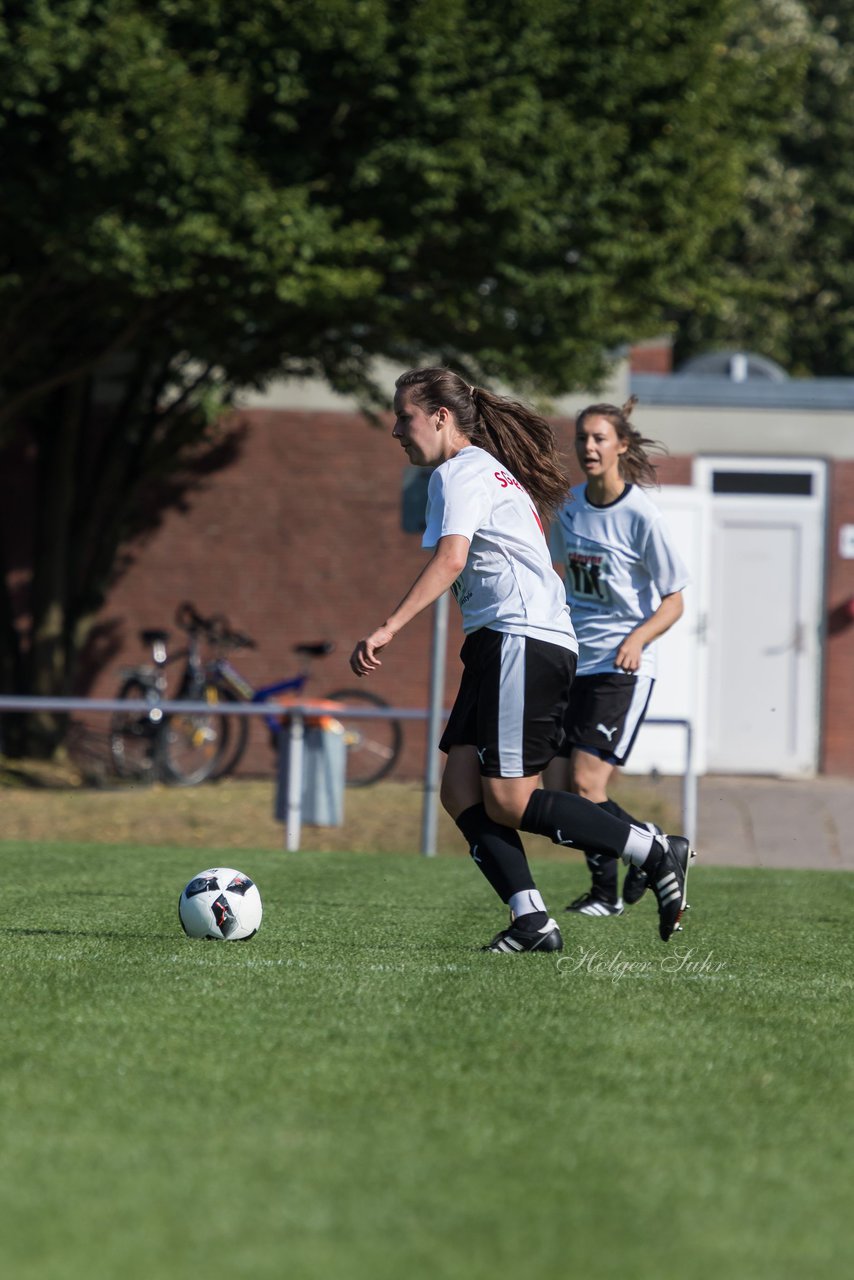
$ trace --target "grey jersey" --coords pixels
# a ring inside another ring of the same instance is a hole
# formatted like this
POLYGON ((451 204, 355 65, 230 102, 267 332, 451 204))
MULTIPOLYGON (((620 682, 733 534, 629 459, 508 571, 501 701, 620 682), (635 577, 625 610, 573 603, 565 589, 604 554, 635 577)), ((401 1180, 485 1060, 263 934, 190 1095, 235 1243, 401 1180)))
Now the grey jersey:
MULTIPOLYGON (((637 485, 628 485, 618 500, 604 507, 596 507, 587 500, 585 483, 572 488, 572 500, 565 504, 552 522, 550 541, 554 560, 564 566, 565 590, 579 644, 579 675, 614 670, 615 655, 624 637, 654 612, 663 596, 682 590, 689 581, 687 570, 679 555, 661 512, 637 485)), ((655 676, 655 646, 644 648, 640 673, 655 676)))

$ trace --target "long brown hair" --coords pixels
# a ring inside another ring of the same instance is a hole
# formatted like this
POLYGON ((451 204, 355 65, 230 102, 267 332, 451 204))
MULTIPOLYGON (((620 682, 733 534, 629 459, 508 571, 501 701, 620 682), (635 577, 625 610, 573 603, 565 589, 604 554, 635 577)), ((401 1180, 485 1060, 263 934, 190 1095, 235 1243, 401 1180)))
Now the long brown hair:
POLYGON ((549 516, 565 502, 570 485, 570 479, 565 462, 558 451, 554 429, 544 418, 522 403, 493 393, 481 387, 471 386, 458 374, 448 368, 433 367, 408 371, 396 379, 395 388, 408 391, 412 400, 427 413, 434 413, 443 406, 452 413, 457 427, 471 442, 493 455, 525 488, 543 515, 549 516))
POLYGON ((622 477, 632 483, 649 486, 658 486, 657 468, 648 455, 650 451, 666 453, 666 447, 654 440, 645 437, 630 424, 630 415, 639 398, 633 395, 621 408, 610 404, 596 404, 588 406, 576 416, 575 425, 577 431, 588 417, 603 417, 613 425, 619 441, 627 443, 627 450, 620 456, 619 467, 622 477))

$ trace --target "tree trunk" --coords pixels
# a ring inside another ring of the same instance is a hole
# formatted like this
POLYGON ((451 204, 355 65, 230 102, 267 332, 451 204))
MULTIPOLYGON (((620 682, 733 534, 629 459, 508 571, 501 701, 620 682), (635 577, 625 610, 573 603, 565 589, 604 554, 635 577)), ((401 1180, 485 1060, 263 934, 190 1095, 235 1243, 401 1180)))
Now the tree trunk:
MULTIPOLYGON (((29 692, 38 696, 63 696, 71 691, 68 644, 69 634, 69 602, 74 590, 69 580, 70 541, 75 499, 78 484, 77 467, 82 424, 87 405, 87 383, 80 381, 51 397, 39 431, 39 473, 32 592, 32 639, 27 661, 29 692)), ((26 752, 40 759, 52 756, 64 733, 66 717, 53 712, 38 712, 28 717, 26 752)))

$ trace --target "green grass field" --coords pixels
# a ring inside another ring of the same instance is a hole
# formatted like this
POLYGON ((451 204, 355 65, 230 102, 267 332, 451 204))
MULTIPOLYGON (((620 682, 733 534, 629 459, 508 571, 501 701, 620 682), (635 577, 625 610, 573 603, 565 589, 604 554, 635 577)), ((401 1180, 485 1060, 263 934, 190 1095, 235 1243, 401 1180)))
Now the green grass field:
MULTIPOLYGON (((205 1274, 300 1280, 491 1280, 503 1274, 709 1280, 838 1280, 854 1245, 850 1188, 852 945, 853 876, 694 868, 687 931, 663 947, 649 898, 618 920, 568 919, 563 956, 486 956, 477 949, 504 921, 468 859, 366 854, 258 852, 94 844, 1 843, 3 1036, 0 1042, 0 1202, 4 1206, 3 1273, 12 1280, 168 1280, 205 1274), (175 903, 186 879, 217 860, 252 874, 262 890, 266 917, 257 937, 244 945, 190 942, 179 932, 175 903)), ((575 860, 539 862, 538 879, 553 910, 583 889, 586 875, 575 860)))

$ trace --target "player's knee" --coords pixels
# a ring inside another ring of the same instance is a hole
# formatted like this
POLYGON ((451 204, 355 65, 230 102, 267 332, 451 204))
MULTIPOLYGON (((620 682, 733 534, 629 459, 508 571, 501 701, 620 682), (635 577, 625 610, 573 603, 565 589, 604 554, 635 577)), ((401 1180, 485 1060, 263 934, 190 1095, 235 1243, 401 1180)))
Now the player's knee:
POLYGON ((469 788, 463 786, 460 780, 446 772, 442 779, 440 787, 440 802, 447 813, 454 819, 466 808, 476 802, 480 798, 469 794, 469 788))
POLYGON ((570 786, 566 789, 582 798, 594 801, 598 801, 598 788, 591 785, 582 777, 578 777, 574 774, 570 780, 570 786))
POLYGON ((594 803, 603 803, 607 798, 607 781, 611 770, 592 766, 589 760, 583 757, 579 760, 574 761, 571 769, 568 790, 584 799, 588 800, 594 803))
POLYGON ((491 820, 499 824, 513 828, 518 828, 522 818, 523 810, 511 800, 501 799, 491 794, 485 794, 484 801, 487 813, 491 820))

